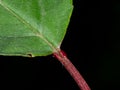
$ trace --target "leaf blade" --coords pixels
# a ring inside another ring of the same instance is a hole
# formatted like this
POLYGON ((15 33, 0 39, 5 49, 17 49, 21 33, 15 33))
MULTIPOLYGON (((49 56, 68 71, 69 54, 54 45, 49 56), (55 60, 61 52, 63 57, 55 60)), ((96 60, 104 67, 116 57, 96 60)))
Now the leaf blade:
MULTIPOLYGON (((5 51, 6 48, 0 48, 0 54, 6 54, 4 53, 12 50, 10 49, 13 49, 14 53, 10 52, 8 55, 12 54, 13 55, 18 55, 15 51, 22 51, 19 49, 23 49, 23 50, 28 47, 32 49, 31 50, 27 49, 29 50, 23 51, 21 55, 23 55, 29 52, 35 56, 40 56, 47 55, 52 53, 59 47, 62 40, 66 31, 65 28, 66 25, 66 28, 72 11, 72 7, 70 10, 70 11, 64 7, 65 10, 66 11, 62 13, 57 13, 56 9, 58 10, 64 10, 59 7, 58 9, 57 8, 59 5, 52 4, 49 0, 46 0, 50 5, 47 7, 43 7, 43 3, 46 6, 45 4, 45 0, 31 0, 23 0, 20 2, 21 0, 11 0, 13 1, 7 0, 1 0, 0 3, 2 7, 0 7, 0 13, 4 18, 5 19, 0 18, 0 21, 5 21, 0 23, 0 32, 2 32, 0 35, 0 41, 1 39, 0 46, 4 46, 1 44, 6 41, 6 42, 10 40, 8 39, 5 40, 3 37, 8 37, 12 36, 15 38, 10 41, 11 42, 15 42, 13 43, 11 44, 7 46, 7 43, 4 45, 9 49, 5 51), (64 14, 66 12, 68 12, 68 14, 70 14, 65 17, 67 21, 62 25, 63 20, 66 20, 64 19, 59 19, 62 21, 59 21, 58 17, 63 16, 62 14, 64 14), (30 39, 25 40, 27 36, 32 37, 33 40, 33 37, 39 38, 40 39, 36 41, 38 42, 34 42, 35 41, 30 39), (4 24, 10 24, 12 27, 12 29, 11 30, 7 29, 11 27, 9 25, 7 26, 9 27, 5 28, 6 25, 4 24), (49 8, 51 5, 54 5, 57 6, 49 10, 49 8), (5 34, 5 31, 11 32, 11 35, 10 33, 6 33, 9 35, 2 35, 5 34), (17 38, 20 37, 22 36, 25 38, 20 40, 17 38), (5 18, 10 19, 8 18, 12 18, 12 23, 10 20, 6 20, 5 18), (36 7, 31 5, 34 3, 36 4, 34 5, 39 5, 36 7), (41 46, 36 48, 36 46, 37 43, 41 46), (37 51, 34 49, 38 49, 38 52, 36 53, 32 51, 37 51), (39 14, 43 15, 39 17, 35 15, 41 15, 39 14), (39 9, 44 11, 38 12, 39 9), (48 13, 45 16, 45 11, 48 13), (27 10, 29 10, 25 12, 24 8, 27 10), (31 44, 31 45, 27 43, 30 42, 31 44), (61 14, 60 16, 56 14, 61 14), (27 41, 25 42, 23 44, 23 41, 27 41), (43 51, 43 53, 39 53, 42 51, 43 51), (5 14, 5 13, 9 13, 10 14, 5 14), (62 30, 58 30, 61 29, 62 26, 62 30), (32 12, 33 10, 34 12, 34 13, 32 12), (43 50, 44 48, 45 50, 45 51, 43 50), (4 52, 1 51, 5 50, 4 51, 4 52), (3 16, 6 15, 5 17, 3 16), (55 18, 52 17, 54 16, 55 18), (53 20, 56 19, 58 20, 53 20), (24 27, 19 27, 22 26, 24 27), (58 29, 55 28, 57 27, 58 29), (19 43, 18 40, 20 41, 19 43), (12 45, 12 44, 13 44, 13 48, 12 45), (45 10, 43 9, 47 9, 45 10), (50 19, 50 23, 49 21, 50 19), (19 36, 17 37, 15 36, 19 36), (32 43, 36 43, 34 44, 32 43), (23 46, 24 44, 24 48, 23 46), (47 50, 46 48, 47 46, 47 50), (2 10, 3 9, 5 10, 2 10), (11 25, 12 24, 14 25, 11 25), (60 23, 60 26, 59 25, 60 23), (16 28, 18 29, 15 29, 16 28), (60 33, 61 32, 63 33, 60 33), (24 34, 21 34, 22 33, 24 34), (61 37, 58 37, 59 36, 61 37)), ((63 2, 66 0, 61 0, 62 2, 60 3, 64 4, 63 2)), ((50 0, 55 3, 59 3, 58 2, 54 2, 54 0, 50 0)), ((72 0, 68 0, 66 1, 70 1, 72 0)), ((72 4, 69 5, 72 6, 72 4)), ((18 52, 20 53, 22 52, 18 52)))

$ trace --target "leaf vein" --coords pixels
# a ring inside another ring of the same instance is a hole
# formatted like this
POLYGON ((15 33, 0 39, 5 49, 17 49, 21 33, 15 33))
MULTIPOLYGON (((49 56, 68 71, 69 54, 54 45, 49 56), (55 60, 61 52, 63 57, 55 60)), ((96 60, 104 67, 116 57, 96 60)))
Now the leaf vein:
POLYGON ((0 1, 0 5, 4 8, 10 13, 17 18, 17 19, 30 28, 30 31, 31 29, 34 34, 35 32, 35 35, 39 37, 45 41, 51 48, 52 50, 53 48, 53 52, 56 52, 57 50, 54 45, 51 44, 39 31, 30 24, 31 23, 26 22, 26 20, 25 20, 16 13, 11 9, 4 4, 3 4, 1 0, 0 1))

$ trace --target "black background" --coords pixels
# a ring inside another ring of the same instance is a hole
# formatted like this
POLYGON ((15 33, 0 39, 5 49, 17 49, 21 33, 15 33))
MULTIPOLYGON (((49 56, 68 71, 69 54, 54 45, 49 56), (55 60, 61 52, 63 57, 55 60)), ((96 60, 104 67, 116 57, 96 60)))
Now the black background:
MULTIPOLYGON (((120 29, 119 25, 120 25, 119 21, 120 13, 120 2, 112 2, 112 10, 110 2, 107 2, 99 0, 74 0, 74 9, 69 26, 68 27, 67 33, 65 37, 61 47, 67 54, 69 58, 80 72, 88 83, 92 90, 119 90, 120 78, 120 44, 119 40, 120 36, 120 29)), ((76 84, 69 74, 59 62, 51 55, 50 56, 42 57, 31 58, 19 57, 11 57, 1 56, 0 59, 0 89, 2 90, 6 90, 6 88, 20 90, 25 90, 29 89, 36 90, 79 90, 78 86, 76 84)))

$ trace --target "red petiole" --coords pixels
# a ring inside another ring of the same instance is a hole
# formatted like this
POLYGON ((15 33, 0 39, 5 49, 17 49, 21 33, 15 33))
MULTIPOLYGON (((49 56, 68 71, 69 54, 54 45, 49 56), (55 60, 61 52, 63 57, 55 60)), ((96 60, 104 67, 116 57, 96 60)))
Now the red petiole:
POLYGON ((90 88, 82 76, 72 63, 67 57, 64 51, 60 50, 61 51, 56 52, 53 54, 63 65, 73 78, 74 79, 81 90, 92 90, 90 88))

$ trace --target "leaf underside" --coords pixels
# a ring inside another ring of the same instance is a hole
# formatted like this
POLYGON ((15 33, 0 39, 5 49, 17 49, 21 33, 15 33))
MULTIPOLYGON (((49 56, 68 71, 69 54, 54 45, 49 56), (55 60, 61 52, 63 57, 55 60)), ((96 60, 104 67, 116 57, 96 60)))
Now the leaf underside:
POLYGON ((51 54, 57 50, 57 48, 60 48, 61 43, 63 39, 69 22, 73 7, 72 4, 72 0, 0 0, 0 55, 7 55, 26 56, 30 55, 35 56, 45 56, 51 54))

